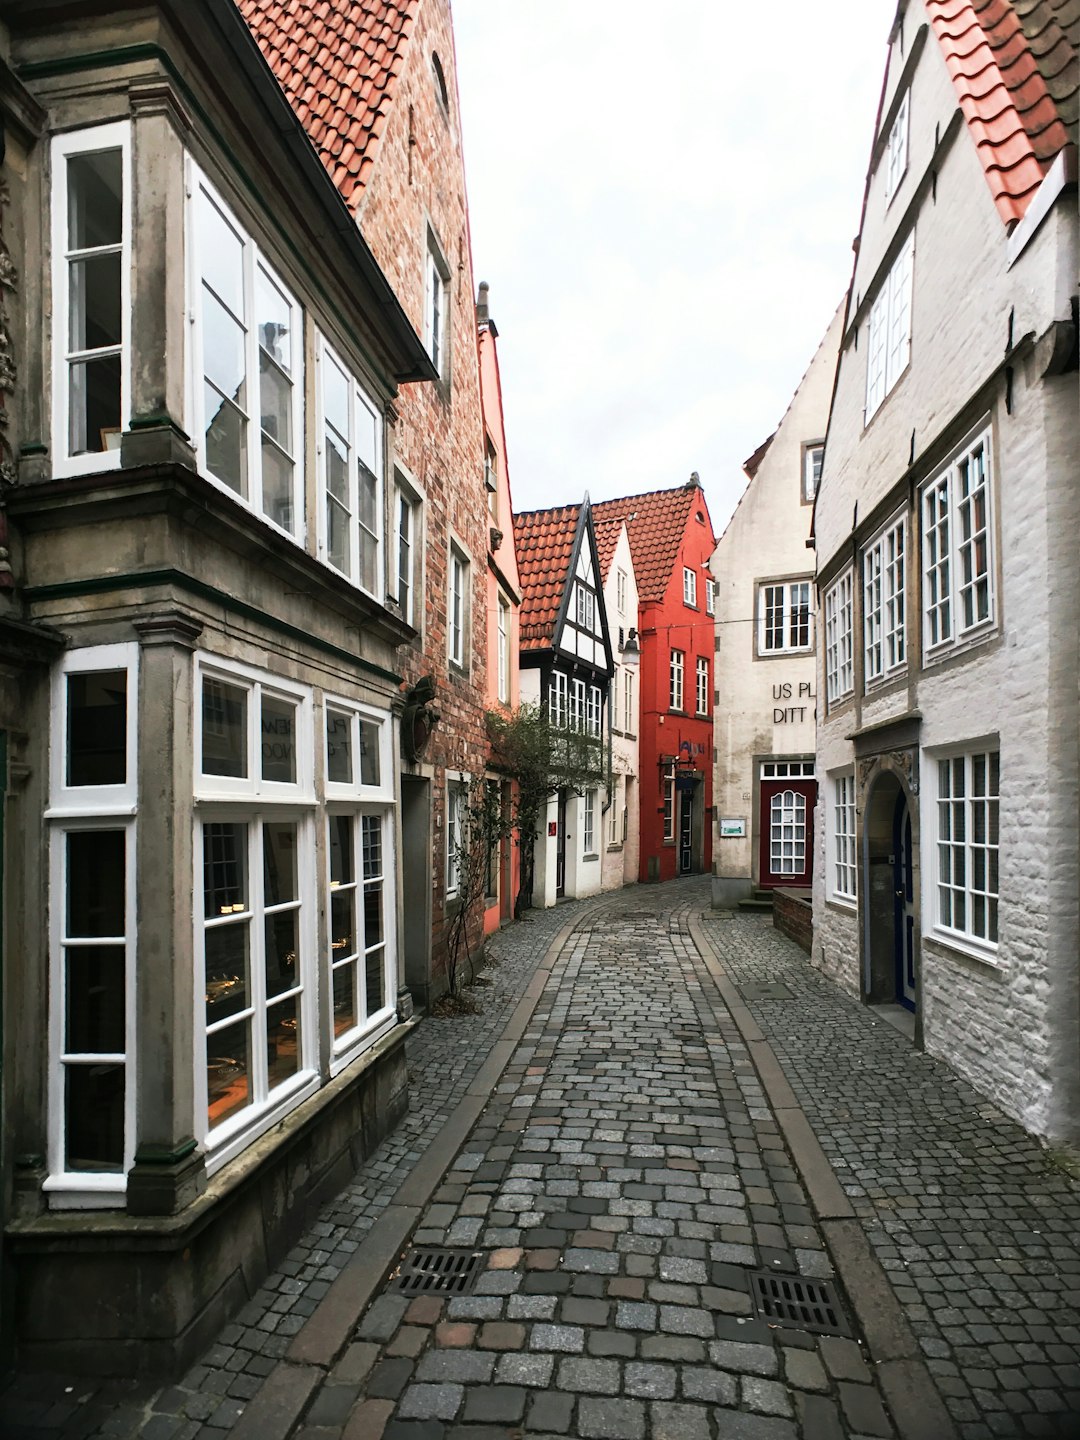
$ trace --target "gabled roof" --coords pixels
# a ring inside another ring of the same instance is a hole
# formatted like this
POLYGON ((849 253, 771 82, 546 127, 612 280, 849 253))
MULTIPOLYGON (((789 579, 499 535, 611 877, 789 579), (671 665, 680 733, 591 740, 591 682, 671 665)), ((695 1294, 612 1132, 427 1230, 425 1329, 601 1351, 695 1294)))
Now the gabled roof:
POLYGON ((581 515, 581 504, 575 504, 554 509, 523 512, 513 515, 514 535, 522 597, 519 619, 520 649, 527 651, 553 648, 555 627, 566 587, 581 515))
POLYGON ((419 0, 235 0, 240 11, 315 148, 347 204, 355 212, 372 167, 404 61, 406 44, 419 8, 419 0))
POLYGON ((926 0, 927 10, 999 213, 1008 226, 1020 219, 1057 155, 1073 142, 1080 89, 1080 7, 1075 0, 926 0))
POLYGON ((703 512, 710 537, 712 532, 703 490, 695 481, 682 486, 593 504, 594 524, 598 527, 614 520, 626 522, 640 603, 663 601, 676 562, 688 520, 697 508, 703 512))
POLYGON ((601 573, 601 584, 606 582, 618 543, 623 523, 620 516, 603 520, 598 518, 594 506, 594 528, 601 573))

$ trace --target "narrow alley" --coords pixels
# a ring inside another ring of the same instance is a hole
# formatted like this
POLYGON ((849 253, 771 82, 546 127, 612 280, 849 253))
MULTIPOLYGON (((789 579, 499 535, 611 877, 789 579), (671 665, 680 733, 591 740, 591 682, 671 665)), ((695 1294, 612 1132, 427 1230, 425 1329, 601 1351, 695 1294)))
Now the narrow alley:
POLYGON ((476 1017, 423 1022, 409 1050, 415 1086, 412 1113, 192 1372, 166 1391, 23 1375, 0 1399, 11 1440, 100 1435, 192 1440, 198 1435, 323 1440, 504 1440, 524 1434, 610 1440, 830 1440, 835 1437, 1073 1436, 1080 1410, 1080 1185, 945 1068, 818 975, 767 919, 710 911, 706 882, 691 879, 559 908, 502 932, 476 1017), (448 1248, 475 1268, 452 1288, 404 1289, 412 1253, 448 1248), (769 1294, 802 1308, 769 1311, 769 1294))

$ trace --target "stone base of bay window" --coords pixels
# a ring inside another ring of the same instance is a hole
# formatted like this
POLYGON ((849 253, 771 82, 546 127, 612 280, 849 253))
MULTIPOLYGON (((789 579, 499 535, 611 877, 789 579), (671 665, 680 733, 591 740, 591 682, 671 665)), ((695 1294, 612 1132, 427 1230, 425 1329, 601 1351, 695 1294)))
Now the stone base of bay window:
POLYGON ((6 1256, 14 1271, 16 1366, 97 1375, 146 1374, 164 1379, 176 1376, 199 1356, 234 1312, 252 1297, 271 1268, 287 1253, 326 1201, 338 1193, 384 1137, 400 1122, 408 1107, 405 1039, 416 1022, 398 1025, 351 1066, 208 1180, 204 1191, 175 1215, 144 1215, 102 1210, 53 1211, 8 1225, 6 1256))
POLYGON ((189 436, 167 413, 132 418, 129 429, 121 438, 121 463, 124 468, 148 465, 176 463, 192 470, 196 469, 196 453, 189 436))
POLYGON ((126 1196, 128 1214, 143 1216, 179 1214, 205 1190, 207 1182, 204 1155, 196 1153, 194 1140, 170 1153, 159 1147, 143 1147, 136 1153, 134 1166, 128 1174, 126 1196))

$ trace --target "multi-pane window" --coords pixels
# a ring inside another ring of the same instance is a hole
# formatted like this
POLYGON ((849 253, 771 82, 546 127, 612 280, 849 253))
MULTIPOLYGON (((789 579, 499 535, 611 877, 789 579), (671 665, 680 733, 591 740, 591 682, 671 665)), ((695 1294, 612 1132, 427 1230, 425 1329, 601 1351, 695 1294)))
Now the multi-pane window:
POLYGON ((832 858, 833 862, 832 881, 833 894, 839 899, 853 901, 857 898, 857 877, 855 789, 854 774, 837 776, 833 781, 832 812, 833 832, 832 858))
POLYGON ((882 283, 880 291, 871 308, 868 323, 867 372, 865 422, 869 421, 906 368, 910 353, 914 239, 912 234, 907 240, 882 283))
POLYGON ((451 543, 449 559, 448 634, 448 650, 450 661, 463 668, 467 663, 468 655, 467 635, 469 590, 469 564, 462 552, 451 543))
POLYGON ((487 496, 488 513, 492 526, 497 527, 499 522, 497 453, 492 442, 488 439, 485 446, 484 474, 485 488, 487 496))
POLYGON ((758 637, 759 655, 808 650, 812 643, 811 581, 792 581, 760 585, 758 591, 758 637))
POLYGON ((136 734, 138 653, 135 645, 115 645, 74 651, 64 658, 54 681, 50 800, 50 1024, 48 1189, 59 1204, 64 1192, 77 1192, 84 1204, 87 1192, 121 1193, 134 1156, 136 927, 136 734))
POLYGON ((675 765, 671 761, 665 768, 663 776, 663 841, 673 841, 675 836, 675 765))
POLYGON ((924 645, 927 652, 962 639, 994 619, 994 602, 992 579, 993 549, 990 506, 990 436, 988 430, 967 446, 922 493, 924 645))
POLYGON ((683 710, 684 694, 685 654, 681 650, 673 649, 670 656, 670 669, 669 702, 671 710, 683 710))
POLYGON ((711 578, 705 578, 705 606, 707 615, 712 616, 715 614, 715 592, 716 582, 711 578))
POLYGON ((508 704, 510 700, 510 632, 511 612, 510 603, 500 594, 498 600, 497 629, 497 694, 500 701, 508 704))
POLYGON ((909 105, 910 91, 905 91, 893 121, 889 135, 885 160, 885 197, 887 204, 894 195, 907 168, 909 120, 909 105))
POLYGON ((586 686, 584 680, 576 679, 571 681, 569 696, 569 728, 576 732, 582 732, 586 727, 586 686))
POLYGON ((53 361, 54 470, 61 475, 118 466, 121 433, 129 419, 131 225, 130 174, 130 129, 125 121, 56 137, 52 147, 53 361))
POLYGON ((319 442, 321 489, 323 497, 320 544, 323 558, 373 596, 380 593, 380 554, 383 460, 383 422, 377 406, 325 341, 319 343, 319 389, 321 424, 319 442))
POLYGON ((193 171, 192 245, 198 289, 195 299, 195 400, 200 467, 288 533, 303 538, 303 315, 299 305, 240 223, 203 176, 193 171))
POLYGON ((812 503, 817 495, 823 465, 824 442, 816 441, 803 446, 803 503, 812 503))
POLYGON ((591 632, 595 629, 595 597, 592 591, 579 583, 576 588, 576 621, 579 626, 591 632))
POLYGON ((851 692, 854 685, 853 662, 853 580, 850 569, 825 593, 825 669, 827 702, 833 703, 851 692))
POLYGON ((709 661, 703 657, 696 657, 696 711, 698 715, 707 715, 710 709, 709 696, 709 661))
POLYGON ((608 829, 607 842, 610 847, 619 843, 620 820, 622 808, 619 803, 620 792, 625 783, 621 777, 615 776, 614 780, 610 804, 608 812, 608 829))
POLYGON ((393 557, 395 584, 394 595, 403 619, 419 628, 420 614, 415 602, 417 590, 417 568, 421 551, 419 531, 420 515, 420 504, 399 481, 395 488, 393 526, 394 524, 393 557))
POLYGON ((358 812, 332 813, 328 816, 330 945, 329 961, 334 1048, 341 1048, 366 1030, 386 1019, 396 1001, 388 959, 388 926, 393 907, 393 884, 389 864, 392 832, 384 812, 364 809, 358 812))
POLYGON ((548 695, 548 710, 549 720, 552 726, 558 729, 566 728, 568 721, 568 684, 567 677, 564 673, 555 671, 551 676, 548 695))
POLYGON ((434 237, 429 233, 425 257, 425 296, 424 339, 425 347, 439 375, 444 378, 448 375, 448 293, 449 269, 434 237))
POLYGON ((893 672, 903 665, 906 658, 905 635, 905 524, 901 518, 865 549, 863 560, 863 601, 865 680, 868 684, 893 672))
POLYGON ((786 790, 772 796, 770 802, 770 874, 775 875, 804 875, 806 868, 806 796, 793 790, 786 790))
POLYGON ((466 842, 466 790, 464 784, 456 780, 448 783, 446 794, 446 879, 445 892, 448 899, 455 897, 460 889, 463 852, 466 842))
POLYGON ((593 854, 595 850, 595 819, 597 792, 594 788, 585 791, 583 803, 583 853, 587 855, 593 854))
POLYGON ((683 567, 683 600, 685 605, 695 607, 697 603, 697 577, 694 569, 687 567, 683 567))
POLYGON ((936 921, 938 928, 996 948, 998 942, 999 854, 999 752, 989 750, 939 759, 937 763, 937 834, 936 921))
POLYGON ((627 599, 627 572, 620 568, 616 574, 616 604, 619 615, 624 615, 626 611, 627 599))
POLYGON ((626 733, 631 734, 635 731, 634 691, 634 672, 628 668, 623 670, 623 728, 626 733))

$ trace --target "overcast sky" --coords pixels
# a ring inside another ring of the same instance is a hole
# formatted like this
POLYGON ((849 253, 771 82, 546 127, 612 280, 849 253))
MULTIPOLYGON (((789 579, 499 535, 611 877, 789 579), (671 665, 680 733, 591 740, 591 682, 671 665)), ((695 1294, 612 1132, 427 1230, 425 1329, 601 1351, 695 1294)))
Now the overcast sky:
POLYGON ((519 510, 673 486, 699 471, 719 534, 746 484, 741 464, 776 427, 849 281, 863 185, 895 0, 772 0, 767 6, 719 0, 452 0, 476 280, 488 280, 499 345, 513 500, 519 510))

